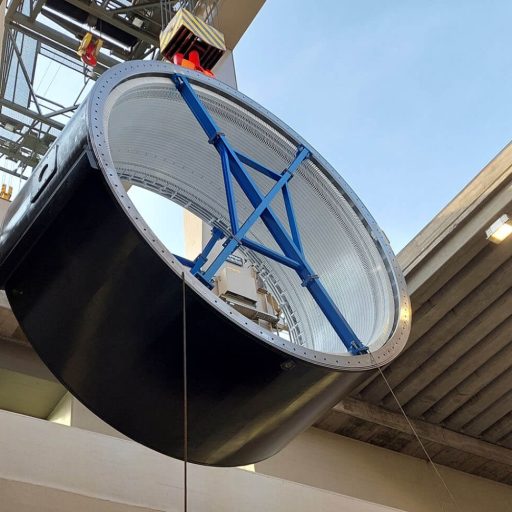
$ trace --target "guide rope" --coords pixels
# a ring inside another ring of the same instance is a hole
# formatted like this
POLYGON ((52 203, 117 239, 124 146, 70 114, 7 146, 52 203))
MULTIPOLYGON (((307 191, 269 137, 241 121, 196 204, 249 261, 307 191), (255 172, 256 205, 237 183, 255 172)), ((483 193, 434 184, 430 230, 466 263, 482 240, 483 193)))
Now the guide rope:
POLYGON ((371 351, 368 352, 373 363, 376 367, 401 412, 414 436, 419 444, 434 472, 437 477, 446 491, 450 499, 453 503, 458 511, 462 512, 462 510, 439 470, 436 463, 433 460, 427 450, 423 442, 419 436, 413 424, 401 404, 398 398, 381 368, 377 363, 371 351))
POLYGON ((183 449, 184 477, 183 483, 184 485, 184 512, 187 512, 188 482, 187 464, 188 460, 188 392, 187 369, 187 342, 186 323, 187 319, 186 314, 186 292, 185 275, 182 271, 182 308, 183 312, 182 316, 183 346, 183 449))

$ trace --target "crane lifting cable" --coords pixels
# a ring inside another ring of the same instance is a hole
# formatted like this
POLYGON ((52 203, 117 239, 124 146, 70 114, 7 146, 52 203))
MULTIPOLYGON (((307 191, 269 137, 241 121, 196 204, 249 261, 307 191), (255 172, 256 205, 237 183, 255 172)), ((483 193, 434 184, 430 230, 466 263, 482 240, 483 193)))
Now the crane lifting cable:
POLYGON ((305 140, 265 109, 237 91, 202 73, 164 62, 134 61, 118 65, 104 73, 10 206, 0 238, 0 280, 23 331, 48 367, 79 400, 113 427, 142 444, 176 458, 183 458, 183 292, 185 297, 187 345, 187 461, 218 466, 237 466, 257 462, 276 453, 377 369, 393 360, 403 348, 410 330, 410 306, 404 279, 385 235, 347 183, 305 140), (212 227, 212 238, 192 262, 170 252, 151 230, 126 193, 122 180, 151 190, 183 206, 212 227), (246 317, 212 291, 216 277, 234 251, 250 263, 284 316, 290 335, 281 336, 246 317))

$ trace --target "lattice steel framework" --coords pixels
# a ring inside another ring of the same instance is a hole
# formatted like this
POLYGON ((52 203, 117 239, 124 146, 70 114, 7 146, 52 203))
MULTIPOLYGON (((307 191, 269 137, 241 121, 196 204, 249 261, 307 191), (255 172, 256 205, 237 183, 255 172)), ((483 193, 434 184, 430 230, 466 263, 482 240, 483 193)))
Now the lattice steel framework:
POLYGON ((90 2, 83 0, 0 0, 0 24, 4 28, 1 41, 0 80, 0 171, 24 181, 58 135, 80 103, 94 80, 106 70, 119 62, 138 59, 159 59, 158 40, 162 25, 166 25, 181 6, 213 24, 219 0, 94 0, 90 2), (94 69, 84 66, 76 52, 80 41, 88 30, 104 40, 103 48, 98 57, 98 64, 94 69))

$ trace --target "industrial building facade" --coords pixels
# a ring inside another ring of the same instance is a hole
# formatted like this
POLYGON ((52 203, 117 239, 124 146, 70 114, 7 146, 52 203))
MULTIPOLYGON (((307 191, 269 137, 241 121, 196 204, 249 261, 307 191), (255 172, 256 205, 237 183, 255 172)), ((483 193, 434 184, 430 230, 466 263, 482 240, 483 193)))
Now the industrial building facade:
MULTIPOLYGON (((181 511, 186 493, 188 510, 201 511, 400 511, 404 512, 512 510, 512 294, 512 236, 494 244, 485 233, 503 215, 512 216, 512 148, 507 147, 397 255, 405 274, 413 310, 412 334, 403 353, 381 373, 368 379, 280 453, 263 462, 241 468, 213 468, 187 464, 186 487, 183 462, 167 457, 129 440, 102 421, 65 390, 37 356, 18 325, 3 291, 0 297, 0 511, 181 511)), ((225 0, 216 5, 215 24, 224 34, 228 51, 213 69, 218 79, 237 87, 232 50, 264 2, 225 0)), ((27 111, 27 107, 7 99, 4 89, 2 120, 4 130, 11 112, 27 116, 16 121, 31 126, 26 117, 48 124, 47 138, 27 148, 32 132, 26 131, 17 152, 28 166, 59 126, 54 117, 27 111)), ((12 45, 5 33, 14 29, 28 37, 36 37, 37 15, 44 2, 35 2, 26 12, 21 1, 13 0, 7 6, 2 38, 4 49, 12 45)), ((47 32, 38 36, 43 45, 63 52, 66 46, 62 35, 47 32)), ((154 42, 157 32, 141 35, 133 22, 127 34, 144 41, 137 51, 144 53, 154 42)), ((107 68, 115 63, 100 53, 98 65, 107 68)), ((5 215, 9 200, 0 198, 1 214, 5 215)), ((74 0, 68 4, 81 6, 81 0, 74 0)), ((105 15, 93 6, 98 17, 105 15)))

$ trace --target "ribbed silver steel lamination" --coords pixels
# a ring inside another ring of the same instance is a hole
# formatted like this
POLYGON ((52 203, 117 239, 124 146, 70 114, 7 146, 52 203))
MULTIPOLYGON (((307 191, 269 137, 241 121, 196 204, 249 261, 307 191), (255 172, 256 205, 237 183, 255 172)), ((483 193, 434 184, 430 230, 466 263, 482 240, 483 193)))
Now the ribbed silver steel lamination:
MULTIPOLYGON (((153 76, 128 80, 115 88, 105 101, 103 129, 111 156, 119 176, 145 188, 155 191, 188 209, 208 223, 229 231, 229 218, 219 156, 170 80, 164 77, 153 76)), ((397 287, 391 266, 360 213, 354 210, 351 200, 334 170, 313 157, 302 164, 290 184, 291 191, 306 258, 357 335, 373 351, 382 346, 391 336, 398 322, 400 292, 397 287)), ((279 173, 291 163, 296 151, 296 140, 293 132, 289 135, 273 126, 263 109, 257 113, 253 104, 248 106, 208 87, 195 83, 194 88, 208 110, 235 148, 279 173)), ((322 353, 346 353, 345 348, 321 311, 294 271, 249 250, 243 249, 244 254, 257 268, 266 285, 282 304, 293 342, 322 353)), ((251 230, 249 238, 279 251, 277 244, 260 220, 251 230)), ((235 184, 237 208, 242 221, 254 210, 239 187, 235 184)), ((275 182, 251 169, 252 176, 262 191, 266 193, 275 182)), ((283 199, 278 196, 271 207, 286 226, 287 220, 283 199)))

